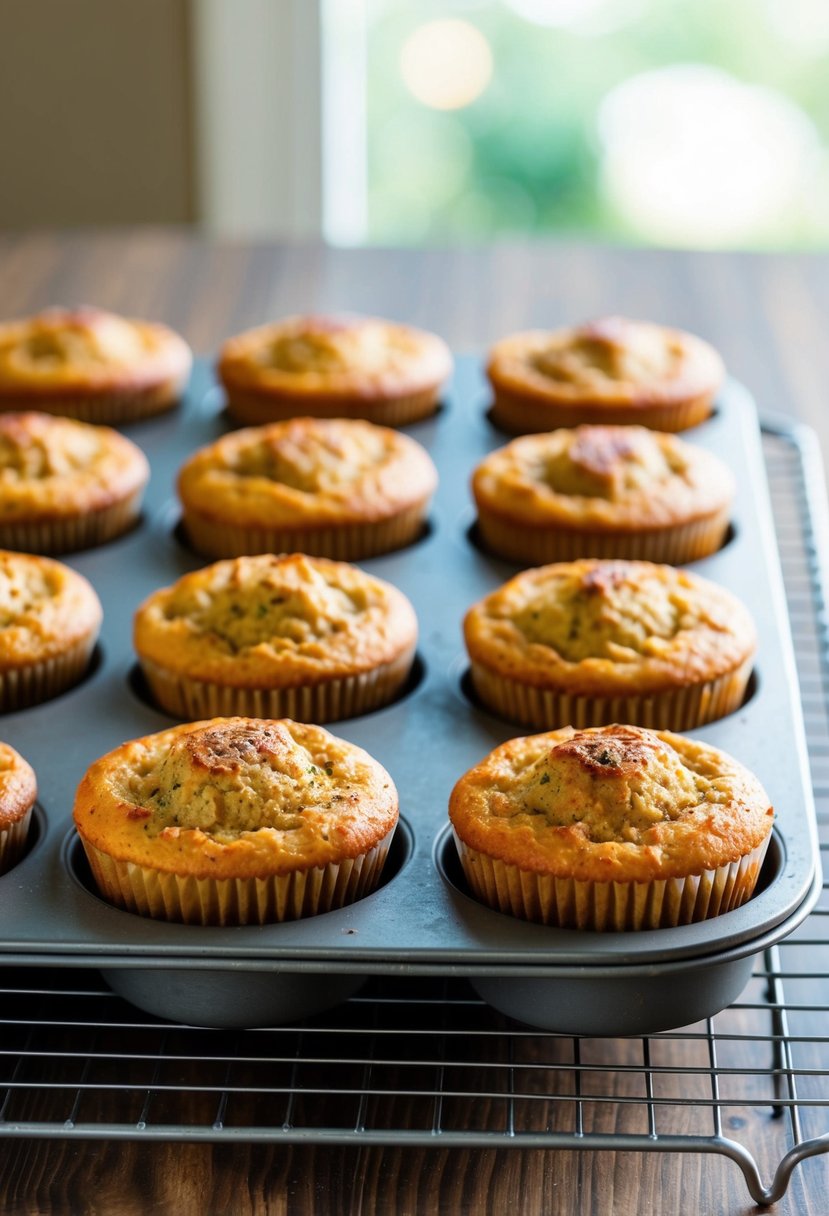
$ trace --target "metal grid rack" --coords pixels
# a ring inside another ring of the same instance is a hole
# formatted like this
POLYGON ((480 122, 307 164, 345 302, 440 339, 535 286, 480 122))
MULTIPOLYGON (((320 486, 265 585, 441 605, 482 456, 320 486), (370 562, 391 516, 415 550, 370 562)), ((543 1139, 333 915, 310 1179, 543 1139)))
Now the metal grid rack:
MULTIPOLYGON (((817 908, 791 937, 763 955, 739 1002, 703 1024, 642 1039, 581 1039, 527 1029, 482 1005, 464 980, 379 978, 334 1012, 291 1027, 233 1032, 175 1026, 141 1015, 106 989, 95 971, 17 967, 1 972, 0 1137, 337 1143, 717 1153, 732 1158, 742 1170, 751 1198, 764 1205, 780 1199, 798 1162, 829 1150, 829 902, 825 889, 817 908)), ((797 657, 823 850, 829 849, 829 647, 823 562, 829 555, 822 472, 810 436, 786 426, 766 426, 764 445, 797 657)))

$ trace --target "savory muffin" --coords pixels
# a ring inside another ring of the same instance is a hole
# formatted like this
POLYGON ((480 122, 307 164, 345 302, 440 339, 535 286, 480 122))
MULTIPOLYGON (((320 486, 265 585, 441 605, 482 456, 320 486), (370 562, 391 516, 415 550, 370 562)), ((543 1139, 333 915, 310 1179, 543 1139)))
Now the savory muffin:
POLYGON ((62 553, 102 544, 128 530, 136 522, 149 472, 149 465, 141 449, 115 430, 42 413, 30 412, 0 414, 0 546, 32 553, 62 553))
POLYGON ((38 410, 96 423, 124 424, 165 410, 177 403, 186 385, 193 360, 188 346, 178 334, 161 324, 124 318, 100 309, 85 307, 76 309, 53 308, 31 317, 0 324, 0 411, 38 410))
POLYGON ((37 794, 36 778, 31 766, 8 744, 0 742, 0 874, 5 873, 14 866, 24 853, 27 841, 32 811, 37 794))
POLYGON ((239 925, 291 920, 341 907, 369 893, 377 886, 398 816, 398 796, 389 774, 362 749, 335 737, 319 726, 233 717, 186 724, 122 744, 92 764, 77 788, 73 817, 99 889, 107 901, 149 917, 195 924, 239 925))
POLYGON ((100 629, 102 610, 97 595, 87 580, 66 565, 48 558, 0 550, 0 711, 15 710, 53 697, 80 680, 86 669, 100 629))
POLYGON ((738 708, 743 699, 756 646, 756 630, 746 607, 726 589, 687 571, 647 562, 588 559, 525 570, 474 606, 465 617, 464 631, 474 689, 482 702, 499 715, 546 730, 570 724, 581 728, 625 721, 652 728, 686 730, 721 717, 738 708))
POLYGON ((451 795, 449 812, 464 873, 475 896, 492 907, 519 917, 561 927, 600 930, 635 930, 673 926, 707 919, 743 904, 754 890, 772 828, 773 810, 758 779, 730 756, 710 745, 673 734, 620 725, 576 731, 571 727, 504 743, 458 781, 451 795))
POLYGON ((584 426, 525 436, 490 454, 475 470, 472 481, 481 540, 493 553, 529 565, 586 557, 619 557, 682 564, 708 556, 719 548, 726 533, 735 486, 729 468, 713 454, 671 435, 633 426, 584 426))
POLYGON ((391 585, 345 563, 295 554, 244 557, 222 561, 182 577, 176 584, 151 594, 135 615, 134 644, 154 698, 167 712, 182 718, 242 714, 271 718, 287 716, 305 721, 331 721, 367 712, 389 702, 407 679, 414 657, 418 629, 414 611, 405 596, 391 585))
POLYGON ((493 391, 492 421, 510 433, 538 432, 585 423, 638 424, 662 431, 677 432, 698 424, 709 415, 725 374, 720 356, 708 343, 686 331, 610 316, 575 328, 518 333, 499 341, 490 351, 487 372, 493 391))
POLYGON ((194 550, 212 557, 295 551, 345 560, 357 560, 402 547, 417 538, 438 478, 432 461, 421 445, 402 433, 361 420, 299 418, 234 432, 197 451, 182 468, 178 480, 185 533, 194 550))
POLYGON ((243 333, 227 341, 220 351, 218 374, 227 394, 228 407, 233 417, 241 423, 259 424, 300 415, 362 418, 385 425, 402 426, 435 412, 442 386, 452 372, 452 360, 446 344, 432 333, 375 317, 296 315, 243 333))

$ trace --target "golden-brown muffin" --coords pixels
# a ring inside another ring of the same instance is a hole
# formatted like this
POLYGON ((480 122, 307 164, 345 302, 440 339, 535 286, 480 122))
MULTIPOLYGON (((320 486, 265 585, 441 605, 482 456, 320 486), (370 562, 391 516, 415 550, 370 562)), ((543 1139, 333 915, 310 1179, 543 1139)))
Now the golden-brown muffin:
POLYGON ((196 924, 246 924, 290 920, 343 906, 369 893, 377 885, 398 816, 398 796, 389 774, 362 749, 335 737, 319 726, 242 717, 190 723, 128 742, 94 762, 82 780, 75 799, 74 819, 97 885, 107 900, 141 915, 196 924))
POLYGON ((94 423, 124 424, 165 410, 176 404, 185 389, 193 360, 189 348, 182 338, 164 325, 121 317, 94 307, 74 309, 52 308, 34 316, 0 324, 0 411, 39 410, 94 423))
POLYGON ((185 532, 194 550, 211 557, 296 551, 343 560, 357 560, 405 546, 417 537, 438 479, 433 463, 421 445, 402 433, 361 420, 300 418, 233 432, 195 453, 182 467, 178 481, 185 532))
POLYGON ((735 486, 730 469, 713 454, 671 435, 635 426, 586 426, 521 437, 489 455, 475 470, 472 481, 481 540, 495 554, 530 565, 586 557, 612 557, 649 560, 679 565, 708 556, 719 548, 726 533, 735 486))
POLYGON ((684 331, 618 317, 607 317, 575 328, 517 333, 497 342, 490 352, 487 372, 493 391, 492 421, 510 433, 540 432, 583 423, 636 424, 674 433, 696 425, 709 416, 724 375, 722 360, 707 342, 684 331))
POLYGON ((287 716, 305 721, 332 721, 367 712, 391 701, 406 680, 414 658, 418 626, 410 602, 395 587, 348 564, 296 554, 244 557, 222 561, 187 575, 149 597, 135 615, 134 645, 154 697, 161 707, 180 718, 241 714, 270 718, 287 716))
POLYGON ((514 739, 500 746, 459 780, 451 795, 450 814, 465 875, 475 896, 487 904, 522 918, 562 927, 602 930, 634 930, 672 926, 707 919, 745 903, 754 889, 772 828, 773 810, 758 779, 729 755, 709 745, 666 732, 655 733, 637 727, 614 725, 577 732, 570 727, 544 734, 514 739))
POLYGON ((651 728, 685 730, 724 716, 742 704, 756 646, 756 631, 749 613, 738 599, 722 587, 687 571, 647 562, 589 559, 526 570, 478 603, 466 615, 464 630, 474 688, 485 705, 505 717, 547 730, 566 725, 582 727, 627 721, 651 728))
POLYGON ((14 866, 24 853, 27 841, 32 811, 37 795, 37 786, 34 772, 29 764, 8 744, 0 742, 0 874, 5 873, 14 866))
POLYGON ((150 467, 141 449, 115 430, 37 412, 0 414, 0 547, 35 553, 64 553, 101 544, 127 531, 137 520, 150 467))
POLYGON ((435 412, 439 394, 452 369, 451 354, 442 339, 427 331, 373 317, 296 315, 243 333, 228 340, 220 351, 218 374, 227 394, 229 411, 238 422, 255 425, 300 415, 361 418, 381 424, 402 426, 435 412))
POLYGON ((102 610, 97 595, 87 580, 63 563, 44 557, 0 550, 0 711, 14 710, 54 697, 81 679, 88 665, 101 626, 102 610))

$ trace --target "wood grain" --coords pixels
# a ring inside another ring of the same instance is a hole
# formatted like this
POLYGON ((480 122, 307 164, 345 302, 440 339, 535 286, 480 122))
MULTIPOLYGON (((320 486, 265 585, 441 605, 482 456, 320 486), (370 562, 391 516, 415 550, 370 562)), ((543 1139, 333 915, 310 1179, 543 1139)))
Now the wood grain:
MULTIPOLYGON (((199 353, 210 354, 232 332, 290 312, 342 309, 394 317, 438 331, 459 351, 481 351, 500 335, 528 325, 553 326, 611 311, 674 323, 704 335, 720 349, 731 372, 749 385, 762 408, 803 420, 816 428, 825 457, 829 457, 829 340, 829 255, 690 254, 554 244, 429 251, 339 250, 212 243, 187 231, 147 230, 0 236, 0 298, 5 316, 22 315, 51 304, 84 302, 165 321, 180 330, 199 353)), ((116 1214, 188 1213, 360 1216, 370 1213, 585 1214, 626 1216, 688 1212, 734 1216, 756 1211, 736 1165, 711 1155, 552 1152, 545 1150, 349 1147, 26 1140, 8 1139, 3 1144, 0 1209, 7 1216, 53 1212, 116 1214)), ((827 1158, 796 1168, 785 1199, 774 1209, 781 1216, 823 1216, 827 1209, 827 1158)), ((676 1073, 659 1077, 663 1092, 692 1096, 701 1082, 680 1069, 704 1066, 694 1047, 659 1047, 676 1073)), ((773 1169, 785 1145, 782 1124, 763 1111, 742 1134, 773 1169)), ((637 1108, 598 1102, 585 1107, 590 1130, 642 1131, 637 1108)), ((497 1099, 487 1105, 458 1099, 448 1117, 454 1127, 496 1116, 497 1099)), ((635 1060, 640 1043, 594 1044, 595 1062, 635 1060)), ((690 1105, 681 1120, 684 1130, 708 1132, 710 1115, 690 1105)), ((540 1082, 530 1046, 517 1074, 527 1088, 540 1082)), ((734 1068, 746 1067, 751 1048, 734 1049, 734 1068)), ((417 1116, 400 1105, 394 1112, 401 1126, 417 1116)), ((523 1117, 531 1127, 538 1107, 528 1102, 523 1117)))

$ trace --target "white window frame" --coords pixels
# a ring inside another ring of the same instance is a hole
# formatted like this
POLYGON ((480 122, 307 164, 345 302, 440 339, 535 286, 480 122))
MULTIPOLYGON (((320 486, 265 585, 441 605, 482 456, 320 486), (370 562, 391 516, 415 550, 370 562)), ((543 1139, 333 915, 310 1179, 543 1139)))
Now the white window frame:
POLYGON ((211 234, 241 238, 326 239, 336 244, 357 244, 366 237, 365 0, 193 0, 191 7, 195 151, 195 194, 198 219, 211 234))

